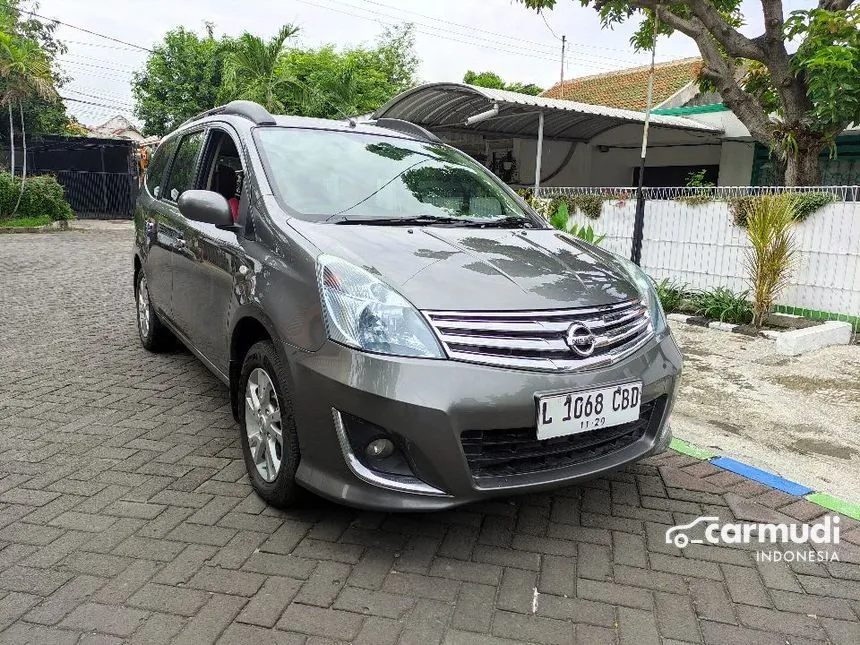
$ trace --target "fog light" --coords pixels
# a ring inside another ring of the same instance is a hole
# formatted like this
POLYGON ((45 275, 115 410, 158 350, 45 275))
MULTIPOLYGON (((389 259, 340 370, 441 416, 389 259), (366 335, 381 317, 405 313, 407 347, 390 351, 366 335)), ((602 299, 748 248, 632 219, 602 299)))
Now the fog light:
POLYGON ((368 443, 365 449, 366 456, 371 459, 384 459, 392 455, 395 447, 392 441, 386 438, 379 438, 368 443))

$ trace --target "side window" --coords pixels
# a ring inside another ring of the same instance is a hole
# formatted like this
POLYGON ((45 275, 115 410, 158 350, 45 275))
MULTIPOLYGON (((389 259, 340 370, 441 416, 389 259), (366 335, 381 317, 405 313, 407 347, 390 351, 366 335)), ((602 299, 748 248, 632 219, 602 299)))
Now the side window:
POLYGON ((230 206, 234 222, 238 222, 240 217, 240 204, 242 196, 245 173, 240 154, 233 139, 226 131, 214 127, 210 132, 209 144, 202 163, 201 188, 217 192, 224 196, 230 206))
POLYGON ((164 177, 164 172, 176 148, 178 138, 173 138, 162 143, 156 150, 146 172, 146 187, 149 193, 156 198, 160 197, 162 181, 164 177))
POLYGON ((196 164, 203 142, 204 132, 198 131, 183 137, 180 144, 163 192, 164 198, 176 202, 183 191, 190 189, 195 178, 196 164))

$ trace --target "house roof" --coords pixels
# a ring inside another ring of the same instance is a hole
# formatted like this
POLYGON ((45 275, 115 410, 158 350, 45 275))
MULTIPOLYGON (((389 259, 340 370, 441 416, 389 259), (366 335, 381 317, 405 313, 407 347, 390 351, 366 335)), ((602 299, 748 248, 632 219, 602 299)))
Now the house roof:
POLYGON ((130 121, 125 117, 121 115, 117 115, 102 124, 89 128, 91 133, 102 136, 114 137, 118 137, 122 138, 125 133, 129 132, 133 132, 142 137, 140 130, 130 121))
MULTIPOLYGON (((588 142, 598 135, 623 125, 644 123, 645 114, 639 112, 518 93, 457 83, 429 83, 412 88, 394 97, 374 113, 374 118, 395 118, 409 121, 427 128, 445 130, 452 129, 532 138, 537 135, 539 111, 545 116, 544 137, 588 142), (477 123, 467 126, 466 119, 494 108, 498 107, 498 113, 477 123)), ((714 135, 722 132, 720 127, 701 123, 684 117, 655 115, 651 119, 651 128, 692 131, 714 135)))
MULTIPOLYGON (((582 103, 639 111, 644 111, 647 106, 647 83, 650 66, 643 66, 588 76, 564 80, 562 97, 562 83, 557 83, 540 95, 550 98, 561 98, 582 103)), ((693 57, 660 63, 655 66, 653 97, 653 105, 658 106, 689 84, 696 81, 703 64, 701 58, 693 57)))

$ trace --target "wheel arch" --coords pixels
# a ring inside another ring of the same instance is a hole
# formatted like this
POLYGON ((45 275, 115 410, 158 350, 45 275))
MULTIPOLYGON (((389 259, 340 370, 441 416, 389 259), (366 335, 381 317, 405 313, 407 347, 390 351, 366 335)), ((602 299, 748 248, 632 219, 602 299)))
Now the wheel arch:
POLYGON ((244 358, 250 348, 256 343, 262 341, 271 341, 275 346, 275 351, 282 351, 277 345, 278 336, 275 332, 274 326, 265 314, 256 310, 250 310, 237 315, 230 336, 228 371, 231 406, 234 417, 238 420, 239 382, 244 358))
POLYGON ((137 293, 137 283, 139 274, 142 269, 142 262, 140 257, 138 253, 135 253, 133 260, 133 287, 136 297, 137 293))

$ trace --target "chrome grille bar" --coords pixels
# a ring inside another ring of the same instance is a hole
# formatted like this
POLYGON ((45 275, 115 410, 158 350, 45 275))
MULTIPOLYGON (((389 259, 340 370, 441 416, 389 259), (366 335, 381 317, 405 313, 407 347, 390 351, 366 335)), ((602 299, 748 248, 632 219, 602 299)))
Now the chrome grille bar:
POLYGON ((424 313, 451 359, 503 367, 547 371, 567 371, 593 369, 617 362, 643 346, 653 337, 653 328, 645 305, 636 299, 599 307, 559 310, 507 312, 471 312, 425 311, 424 313), (568 346, 566 339, 567 331, 575 323, 587 326, 594 335, 594 349, 590 356, 582 357, 568 346))

